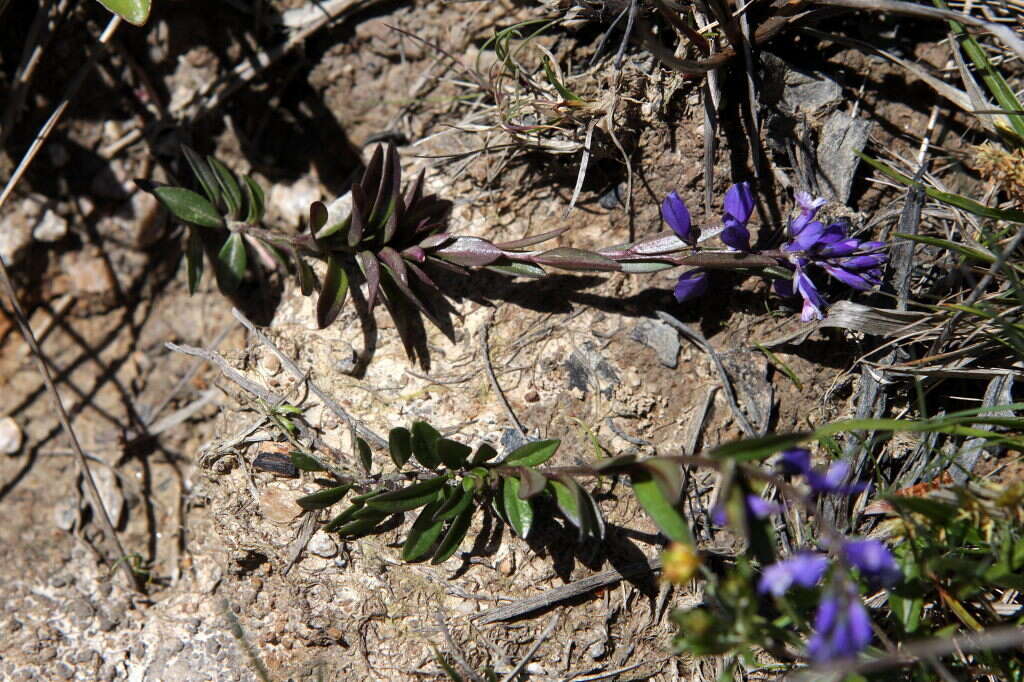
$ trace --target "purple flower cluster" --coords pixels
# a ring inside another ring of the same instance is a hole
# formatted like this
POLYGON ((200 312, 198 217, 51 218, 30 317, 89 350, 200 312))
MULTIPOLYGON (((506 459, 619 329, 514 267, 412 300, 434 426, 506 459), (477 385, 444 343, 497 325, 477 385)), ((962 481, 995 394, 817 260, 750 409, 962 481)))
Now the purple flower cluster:
MULTIPOLYGON (((808 654, 813 661, 820 663, 855 656, 866 648, 872 640, 871 620, 854 584, 849 580, 847 571, 856 570, 866 582, 875 587, 891 588, 902 580, 902 573, 889 549, 877 539, 846 540, 831 543, 836 559, 845 570, 834 572, 831 583, 818 605, 815 617, 814 633, 808 642, 808 654)), ((787 559, 764 568, 757 587, 759 593, 781 597, 794 586, 813 588, 824 578, 832 562, 825 553, 802 550, 787 559)), ((796 448, 782 452, 780 463, 786 473, 804 476, 815 494, 855 494, 867 488, 865 483, 848 484, 849 464, 843 461, 835 462, 823 473, 812 470, 809 450, 796 448)), ((748 499, 748 508, 758 519, 762 517, 748 499)))
MULTIPOLYGON (((773 286, 779 295, 787 297, 799 295, 804 299, 802 320, 822 319, 827 303, 808 274, 810 266, 822 268, 832 277, 858 290, 867 290, 881 283, 882 267, 887 260, 884 242, 858 240, 848 236, 848 224, 844 221, 833 222, 827 226, 816 219, 817 211, 827 201, 822 198, 813 198, 805 192, 798 192, 795 198, 801 209, 800 213, 788 226, 789 241, 781 248, 785 257, 779 260, 780 265, 794 272, 791 280, 776 280, 773 286)), ((734 251, 751 252, 750 235, 747 225, 754 209, 754 200, 749 183, 734 184, 727 192, 724 203, 723 228, 719 238, 734 251)), ((692 225, 690 214, 682 198, 674 191, 663 200, 661 216, 682 241, 692 247, 696 246, 701 230, 692 225)), ((698 267, 685 272, 679 277, 674 291, 676 299, 680 302, 703 295, 708 291, 707 271, 698 267)))
POLYGON ((805 192, 798 192, 795 198, 801 209, 800 215, 790 222, 788 230, 791 241, 782 248, 788 255, 788 261, 782 264, 793 270, 793 281, 775 280, 775 291, 782 296, 800 295, 804 301, 801 320, 822 319, 826 303, 807 273, 808 266, 814 265, 822 268, 832 277, 855 289, 868 290, 881 283, 882 266, 887 260, 884 242, 859 240, 848 236, 848 223, 839 220, 827 226, 815 219, 818 209, 827 201, 822 198, 815 199, 805 192))
MULTIPOLYGON (((735 250, 746 252, 750 251, 750 233, 746 226, 754 210, 754 199, 748 182, 733 185, 727 192, 724 201, 723 229, 719 237, 726 245, 735 250)), ((691 246, 695 246, 702 231, 691 224, 691 218, 685 203, 674 190, 662 202, 662 215, 665 221, 681 240, 691 246)), ((701 268, 694 268, 680 276, 674 291, 676 299, 681 302, 688 299, 700 296, 707 292, 708 286, 706 271, 701 268)))

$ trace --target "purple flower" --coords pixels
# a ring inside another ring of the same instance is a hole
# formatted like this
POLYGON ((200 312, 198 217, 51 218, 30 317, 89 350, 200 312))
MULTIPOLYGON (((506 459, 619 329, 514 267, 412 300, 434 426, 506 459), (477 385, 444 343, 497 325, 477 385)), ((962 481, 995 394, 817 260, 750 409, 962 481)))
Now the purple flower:
POLYGON ((794 475, 806 475, 811 469, 811 455, 810 451, 804 448, 792 448, 781 453, 780 462, 783 469, 787 474, 794 475))
POLYGON ((850 471, 850 462, 845 460, 840 460, 832 463, 824 474, 814 470, 810 470, 806 474, 807 481, 814 493, 821 494, 854 495, 864 491, 868 486, 867 482, 845 483, 850 471))
POLYGON ((775 563, 765 568, 758 583, 758 593, 769 593, 774 596, 779 597, 786 593, 793 584, 808 588, 814 587, 821 579, 828 567, 828 560, 825 555, 811 552, 801 552, 786 560, 775 563))
POLYGON ((820 267, 836 280, 858 290, 868 290, 881 284, 882 267, 888 258, 883 251, 886 245, 882 242, 866 241, 848 237, 849 225, 843 220, 826 225, 815 219, 818 209, 825 203, 825 199, 813 199, 806 192, 797 192, 796 199, 801 208, 800 214, 789 223, 790 242, 781 248, 788 254, 789 261, 782 264, 793 271, 793 283, 777 282, 775 288, 780 295, 787 296, 799 294, 804 301, 801 319, 806 322, 815 319, 823 319, 826 302, 806 272, 810 266, 820 267))
MULTIPOLYGON (((752 494, 747 494, 745 498, 746 508, 746 513, 756 519, 763 519, 773 513, 777 513, 782 509, 780 505, 766 500, 758 495, 752 494)), ((719 526, 725 526, 728 522, 726 507, 721 503, 711 509, 711 518, 714 523, 719 526)))
POLYGON ((893 587, 902 580, 903 575, 892 554, 881 541, 868 539, 870 540, 849 541, 844 543, 842 547, 842 556, 847 564, 857 568, 866 579, 873 584, 889 588, 893 587))
POLYGON ((815 632, 808 642, 808 654, 814 662, 819 663, 854 657, 869 645, 873 637, 871 620, 855 589, 849 586, 826 596, 819 604, 815 619, 815 632))
POLYGON ((682 274, 677 281, 674 291, 675 298, 681 303, 689 299, 701 296, 708 290, 708 280, 706 271, 700 268, 694 268, 682 274))
POLYGON ((690 214, 684 202, 674 190, 666 196, 662 203, 661 212, 664 219, 680 239, 691 246, 695 246, 700 234, 700 230, 692 228, 690 214))
POLYGON ((746 225, 754 209, 754 201, 749 183, 742 182, 732 186, 727 192, 724 203, 724 216, 723 220, 724 228, 720 236, 723 242, 734 249, 744 251, 750 251, 750 235, 746 225))

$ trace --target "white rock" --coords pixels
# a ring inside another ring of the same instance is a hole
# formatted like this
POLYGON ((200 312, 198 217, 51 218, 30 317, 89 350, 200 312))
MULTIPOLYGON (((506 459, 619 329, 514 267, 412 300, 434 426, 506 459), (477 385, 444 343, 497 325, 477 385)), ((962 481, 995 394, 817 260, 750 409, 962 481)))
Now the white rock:
POLYGON ((317 532, 310 541, 307 546, 310 552, 318 556, 326 558, 330 558, 336 555, 338 551, 338 547, 334 540, 322 532, 317 532))
POLYGON ((68 232, 68 221, 53 210, 48 208, 45 212, 42 218, 35 226, 33 230, 33 236, 36 241, 52 243, 60 240, 66 236, 68 232))
POLYGON ((114 473, 108 466, 93 464, 90 468, 94 481, 99 491, 100 497, 112 523, 116 526, 120 524, 125 505, 125 501, 114 473))
POLYGON ((23 432, 15 420, 10 417, 6 417, 0 420, 0 453, 11 455, 18 453, 22 446, 24 439, 23 432))
POLYGON ((319 186, 312 178, 304 177, 290 185, 275 184, 271 190, 269 200, 270 205, 286 225, 298 226, 304 218, 308 218, 310 205, 322 198, 319 186))

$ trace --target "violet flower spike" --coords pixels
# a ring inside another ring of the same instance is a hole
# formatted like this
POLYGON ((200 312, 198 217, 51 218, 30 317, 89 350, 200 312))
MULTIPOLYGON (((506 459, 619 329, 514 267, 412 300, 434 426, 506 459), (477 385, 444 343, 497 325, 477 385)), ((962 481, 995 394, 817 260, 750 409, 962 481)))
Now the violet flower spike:
POLYGON ((809 223, 813 220, 819 208, 828 202, 825 198, 814 198, 808 193, 804 191, 798 191, 795 195, 795 200, 801 208, 801 212, 799 216, 790 222, 789 229, 789 233, 791 237, 796 237, 804 228, 809 223))
POLYGON ((819 604, 815 619, 815 632, 808 642, 808 654, 815 663, 825 663, 837 660, 853 658, 869 645, 873 636, 871 620, 856 590, 849 585, 824 597, 819 604))
POLYGON ((724 203, 724 216, 723 220, 724 228, 720 236, 722 242, 734 249, 745 252, 750 250, 750 235, 746 225, 754 209, 754 199, 748 182, 742 182, 732 186, 727 192, 724 203))
POLYGON ((813 587, 820 581, 828 567, 829 563, 826 555, 810 552, 800 552, 787 559, 766 567, 763 571, 758 584, 758 592, 762 594, 769 593, 776 597, 780 597, 784 594, 794 585, 809 588, 813 587))
POLYGON ((849 565, 857 568, 860 572, 872 585, 890 588, 895 586, 903 579, 903 575, 892 554, 886 546, 878 540, 869 539, 865 540, 850 541, 843 543, 841 551, 844 561, 849 565))

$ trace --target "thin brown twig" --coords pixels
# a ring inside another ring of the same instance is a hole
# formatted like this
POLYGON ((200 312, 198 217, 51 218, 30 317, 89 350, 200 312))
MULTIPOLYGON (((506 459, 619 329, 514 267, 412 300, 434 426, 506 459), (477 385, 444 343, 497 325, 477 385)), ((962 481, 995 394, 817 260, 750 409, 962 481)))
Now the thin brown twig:
POLYGON ((501 682, 510 682, 523 670, 539 649, 541 645, 545 642, 554 630, 560 619, 558 613, 552 617, 548 625, 540 635, 536 639, 534 643, 525 655, 507 675, 503 678, 501 682))
POLYGON ((497 380, 489 355, 488 336, 491 323, 493 319, 493 314, 484 324, 481 330, 481 348, 486 371, 490 382, 493 389, 500 401, 506 413, 519 433, 524 439, 528 438, 527 433, 522 424, 512 409, 497 380))
POLYGON ((448 627, 443 614, 440 609, 435 612, 434 616, 435 622, 442 633, 452 655, 455 660, 470 678, 475 682, 483 682, 483 680, 466 661, 452 635, 448 627))

